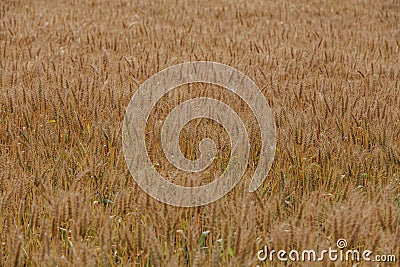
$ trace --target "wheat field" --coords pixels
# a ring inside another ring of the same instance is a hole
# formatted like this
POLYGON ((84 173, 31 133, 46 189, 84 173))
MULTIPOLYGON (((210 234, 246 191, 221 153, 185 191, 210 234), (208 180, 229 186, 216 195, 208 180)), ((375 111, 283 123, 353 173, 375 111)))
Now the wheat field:
MULTIPOLYGON (((397 262, 386 265, 400 267, 400 2, 395 0, 301 1, 202 1, 161 1, 97 0, 53 1, 1 0, 0 8, 0 266, 315 266, 354 266, 357 262, 301 262, 259 261, 256 253, 265 246, 277 250, 334 248, 338 239, 345 238, 350 248, 397 256, 397 262), (220 175, 229 160, 229 139, 221 126, 209 119, 197 119, 190 122, 180 136, 181 150, 191 159, 199 157, 198 142, 206 136, 218 143, 218 157, 206 171, 195 176, 185 175, 168 164, 160 144, 160 124, 176 104, 195 97, 208 96, 223 101, 236 110, 246 125, 251 139, 251 160, 238 186, 222 199, 203 207, 185 208, 166 205, 150 197, 135 182, 124 161, 121 132, 125 109, 134 93, 144 81, 159 71, 175 64, 198 60, 219 62, 236 68, 254 80, 260 88, 274 113, 277 132, 277 145, 274 162, 264 185, 252 194, 246 189, 258 160, 260 136, 254 116, 241 99, 222 88, 201 83, 177 88, 161 99, 154 109, 146 127, 146 141, 149 156, 159 172, 177 183, 205 184, 220 175)), ((359 262, 359 266, 381 266, 386 263, 359 262)))

